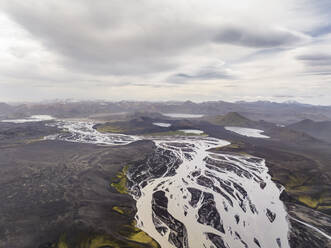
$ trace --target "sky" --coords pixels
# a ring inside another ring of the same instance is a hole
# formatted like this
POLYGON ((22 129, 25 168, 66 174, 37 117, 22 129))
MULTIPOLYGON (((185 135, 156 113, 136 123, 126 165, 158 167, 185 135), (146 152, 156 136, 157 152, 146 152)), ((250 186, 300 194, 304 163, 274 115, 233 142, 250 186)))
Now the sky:
POLYGON ((267 100, 280 102, 291 101, 324 105, 331 105, 331 1, 327 0, 175 0, 100 0, 96 1, 84 0, 0 0, 0 102, 37 101, 56 99, 66 99, 89 100, 100 99, 112 101, 127 100, 140 100, 159 101, 176 100, 209 101, 213 100, 236 101, 241 100, 248 101, 267 100))

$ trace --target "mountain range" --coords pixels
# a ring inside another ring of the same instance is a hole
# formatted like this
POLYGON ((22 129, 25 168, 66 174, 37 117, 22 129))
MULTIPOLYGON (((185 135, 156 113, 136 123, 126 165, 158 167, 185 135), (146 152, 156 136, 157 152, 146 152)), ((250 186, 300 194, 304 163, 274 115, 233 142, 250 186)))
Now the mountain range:
POLYGON ((292 102, 278 103, 265 101, 249 102, 235 102, 235 103, 220 101, 213 101, 197 103, 191 101, 179 102, 148 102, 126 101, 115 102, 99 101, 82 101, 78 102, 70 101, 60 102, 27 103, 11 105, 4 103, 0 103, 0 118, 12 118, 23 117, 35 114, 46 114, 61 118, 66 117, 87 117, 92 115, 101 114, 125 112, 133 113, 138 111, 143 112, 174 113, 182 113, 212 115, 223 115, 230 112, 236 112, 247 118, 257 121, 263 120, 269 122, 287 125, 307 119, 318 121, 331 121, 331 106, 322 106, 303 104, 292 102))
POLYGON ((287 126, 287 128, 292 129, 290 130, 300 131, 310 135, 311 136, 324 141, 331 143, 331 121, 315 121, 308 119, 306 119, 301 121, 287 126))

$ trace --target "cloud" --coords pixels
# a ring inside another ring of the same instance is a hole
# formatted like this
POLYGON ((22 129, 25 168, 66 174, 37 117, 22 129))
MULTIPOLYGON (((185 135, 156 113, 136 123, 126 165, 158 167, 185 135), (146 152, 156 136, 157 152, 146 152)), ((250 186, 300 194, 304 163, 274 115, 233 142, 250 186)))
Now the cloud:
POLYGON ((145 8, 153 7, 153 3, 146 6, 147 1, 137 1, 126 3, 119 1, 110 1, 100 0, 93 3, 86 1, 63 2, 59 1, 7 1, 6 8, 8 14, 18 23, 39 40, 46 47, 61 56, 63 65, 77 71, 95 74, 109 74, 122 75, 158 72, 174 68, 177 63, 173 60, 169 61, 169 56, 176 56, 191 47, 205 41, 202 28, 197 24, 189 22, 172 20, 172 15, 167 16, 165 22, 158 20, 158 14, 162 14, 157 7, 157 13, 145 13, 145 8))
POLYGON ((317 37, 331 33, 331 23, 330 23, 326 25, 321 25, 321 26, 309 32, 307 33, 312 36, 317 37))
POLYGON ((309 54, 305 54, 297 56, 297 59, 303 61, 307 64, 313 66, 319 66, 330 65, 331 67, 331 54, 319 53, 313 53, 309 54))
POLYGON ((235 72, 231 71, 228 66, 225 62, 217 59, 210 58, 199 61, 201 62, 195 66, 185 66, 181 68, 175 73, 169 77, 167 81, 171 83, 186 83, 191 81, 195 81, 206 82, 210 80, 231 80, 236 78, 235 72))
POLYGON ((206 72, 201 72, 197 74, 191 74, 179 73, 174 75, 175 77, 185 79, 192 79, 197 80, 202 79, 206 80, 213 79, 230 79, 231 77, 228 73, 224 72, 210 71, 204 71, 206 72))
MULTIPOLYGON (((41 1, 31 0, 21 1, 6 1, 5 8, 11 17, 40 41, 46 47, 60 56, 61 62, 64 67, 84 73, 108 75, 135 75, 170 71, 178 67, 176 58, 196 47, 205 46, 213 42, 247 47, 262 48, 291 46, 302 41, 305 37, 298 33, 268 27, 267 25, 258 29, 250 27, 226 25, 221 21, 208 22, 203 15, 200 22, 193 21, 195 16, 187 16, 187 10, 175 5, 172 0, 159 5, 150 1, 145 0, 128 2, 99 0, 93 2, 85 0, 79 1, 41 1)), ((220 77, 222 74, 206 73, 201 77, 220 77)), ((199 76, 190 75, 195 79, 199 76)))
MULTIPOLYGON (((302 95, 307 95, 309 82, 318 82, 324 85, 313 89, 317 96, 331 88, 326 86, 330 60, 325 54, 330 48, 331 37, 328 36, 330 21, 329 1, 297 0, 249 0, 220 1, 216 0, 192 0, 188 1, 168 0, 161 1, 145 0, 126 1, 118 0, 76 0, 72 1, 58 0, 0 0, 0 98, 7 99, 63 97, 93 98, 158 100, 162 99, 181 100, 238 99, 242 96, 265 98, 272 97, 270 92, 277 95, 291 96, 297 91, 302 95), (41 94, 33 98, 35 91, 41 94)), ((317 97, 314 101, 331 101, 317 97)))
POLYGON ((301 43, 307 40, 308 36, 298 33, 280 29, 263 27, 265 28, 248 27, 230 27, 225 27, 216 35, 215 40, 216 42, 233 44, 238 45, 259 48, 270 48, 292 46, 301 43))
POLYGON ((295 98, 295 96, 291 95, 275 95, 272 97, 277 98, 287 98, 285 99, 295 98))

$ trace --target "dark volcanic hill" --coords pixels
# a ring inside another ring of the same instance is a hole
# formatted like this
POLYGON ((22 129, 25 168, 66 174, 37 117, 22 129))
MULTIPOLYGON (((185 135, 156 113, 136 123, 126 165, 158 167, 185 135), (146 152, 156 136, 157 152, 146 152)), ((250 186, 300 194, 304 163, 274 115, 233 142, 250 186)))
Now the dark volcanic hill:
POLYGON ((311 144, 319 143, 324 140, 309 134, 304 131, 292 129, 287 127, 281 127, 269 122, 263 121, 254 121, 247 118, 235 112, 231 112, 225 115, 208 116, 203 119, 214 125, 225 127, 226 126, 235 126, 249 128, 260 129, 264 131, 269 136, 274 140, 282 141, 291 144, 291 143, 306 144, 313 143, 311 144))
POLYGON ((310 135, 311 136, 324 141, 331 143, 331 121, 319 121, 319 122, 308 119, 305 119, 305 120, 286 126, 291 129, 296 131, 300 131, 310 135))
POLYGON ((12 106, 9 105, 5 103, 1 103, 0 101, 0 117, 2 113, 3 114, 6 114, 10 112, 11 110, 12 112, 12 106))
POLYGON ((260 120, 261 121, 254 121, 236 112, 230 112, 225 115, 208 116, 204 118, 206 120, 211 123, 215 125, 226 126, 234 126, 250 128, 260 128, 264 130, 265 130, 276 127, 276 125, 275 124, 260 120))
POLYGON ((214 124, 225 126, 235 126, 250 127, 256 124, 255 123, 255 122, 243 116, 236 112, 229 112, 229 113, 225 115, 221 115, 213 116, 209 118, 208 119, 214 124))

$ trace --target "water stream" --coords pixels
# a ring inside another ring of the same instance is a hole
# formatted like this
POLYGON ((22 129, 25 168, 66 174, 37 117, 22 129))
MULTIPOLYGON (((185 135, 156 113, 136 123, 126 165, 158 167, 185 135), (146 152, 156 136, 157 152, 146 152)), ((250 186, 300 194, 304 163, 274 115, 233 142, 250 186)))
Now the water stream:
POLYGON ((226 247, 230 248, 263 247, 270 248, 289 247, 288 239, 289 225, 285 208, 279 197, 281 190, 271 179, 263 159, 242 154, 226 154, 214 153, 209 150, 229 144, 229 142, 222 140, 205 136, 145 137, 130 136, 118 134, 103 134, 93 129, 93 122, 63 121, 58 121, 51 124, 67 131, 60 134, 44 137, 48 139, 56 139, 74 142, 89 143, 104 145, 124 145, 140 139, 150 139, 154 141, 156 148, 153 154, 130 169, 128 173, 130 192, 137 202, 137 225, 151 236, 163 247, 226 247))

